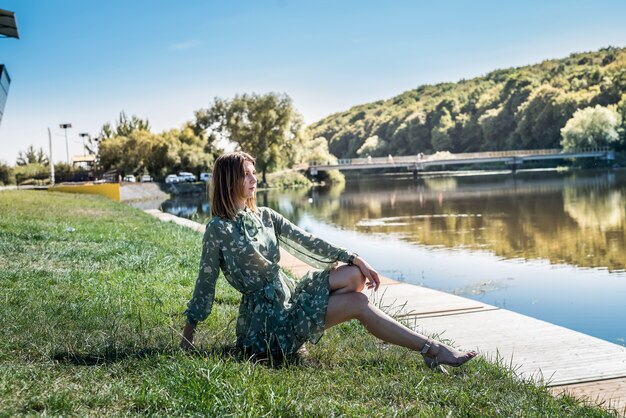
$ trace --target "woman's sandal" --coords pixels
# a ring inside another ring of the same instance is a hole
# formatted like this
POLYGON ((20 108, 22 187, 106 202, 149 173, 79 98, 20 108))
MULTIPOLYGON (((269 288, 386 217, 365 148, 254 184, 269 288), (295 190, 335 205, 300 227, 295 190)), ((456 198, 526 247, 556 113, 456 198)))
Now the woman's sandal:
POLYGON ((442 373, 443 374, 447 375, 450 373, 440 364, 439 364, 437 356, 433 357, 428 357, 427 354, 431 346, 430 340, 427 340, 422 349, 420 353, 422 355, 424 362, 429 368, 442 373))
MULTIPOLYGON (((444 365, 439 363, 438 356, 428 356, 427 354, 432 344, 432 340, 427 340, 420 352, 423 358, 425 364, 430 368, 441 373, 449 376, 449 372, 442 366, 444 365)), ((466 361, 460 364, 445 364, 452 367, 458 367, 463 364, 475 357, 475 354, 466 361)))

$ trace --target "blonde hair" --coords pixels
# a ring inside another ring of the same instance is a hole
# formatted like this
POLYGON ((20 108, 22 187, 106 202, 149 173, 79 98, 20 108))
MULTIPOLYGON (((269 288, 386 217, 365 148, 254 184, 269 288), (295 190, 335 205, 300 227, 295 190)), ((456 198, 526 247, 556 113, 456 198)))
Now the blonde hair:
MULTIPOLYGON (((248 161, 255 165, 255 159, 250 155, 241 151, 237 151, 224 154, 217 158, 214 165, 211 183, 211 211, 213 216, 218 216, 222 218, 235 219, 238 209, 236 204, 238 200, 245 196, 244 185, 245 174, 244 171, 244 163, 248 161)), ((246 206, 255 213, 257 209, 256 202, 256 195, 251 198, 246 198, 246 206)))

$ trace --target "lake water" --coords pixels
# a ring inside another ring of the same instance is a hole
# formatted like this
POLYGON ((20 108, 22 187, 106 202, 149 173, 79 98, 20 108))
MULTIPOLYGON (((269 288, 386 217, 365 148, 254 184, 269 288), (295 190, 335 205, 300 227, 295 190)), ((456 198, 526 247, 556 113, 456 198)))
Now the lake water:
MULTIPOLYGON (((340 187, 258 192, 259 205, 270 206, 312 233, 359 253, 385 276, 464 296, 557 324, 622 345, 626 339, 626 170, 565 172, 549 171, 471 174, 413 179, 407 178, 366 177, 348 181, 340 187)), ((162 201, 162 210, 204 222, 210 209, 205 196, 162 201)))

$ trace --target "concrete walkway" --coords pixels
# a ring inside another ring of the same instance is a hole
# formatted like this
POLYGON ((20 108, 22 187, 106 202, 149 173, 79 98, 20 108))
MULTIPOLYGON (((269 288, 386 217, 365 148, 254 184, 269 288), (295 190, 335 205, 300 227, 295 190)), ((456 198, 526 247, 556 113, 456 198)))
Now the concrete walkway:
MULTIPOLYGON (((378 292, 367 292, 371 301, 395 317, 399 318, 419 332, 452 342, 462 349, 477 349, 486 359, 511 367, 520 378, 546 384, 554 394, 567 392, 577 397, 589 399, 594 402, 603 402, 605 407, 616 409, 621 416, 626 416, 626 348, 594 337, 510 311, 465 298, 418 286, 383 278, 378 292)), ((204 225, 155 210, 145 211, 164 221, 171 221, 203 233, 204 225)), ((281 254, 281 265, 300 276, 312 268, 284 251, 281 254)))

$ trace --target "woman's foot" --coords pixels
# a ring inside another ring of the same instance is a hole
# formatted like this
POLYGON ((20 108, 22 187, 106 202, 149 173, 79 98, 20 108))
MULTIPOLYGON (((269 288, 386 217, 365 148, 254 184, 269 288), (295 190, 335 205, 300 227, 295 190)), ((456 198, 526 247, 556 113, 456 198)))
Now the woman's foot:
POLYGON ((455 367, 460 366, 473 358, 478 354, 474 351, 464 352, 455 349, 442 343, 437 342, 433 340, 428 340, 421 351, 425 363, 430 367, 434 369, 436 368, 445 373, 447 372, 440 366, 445 365, 455 367))

